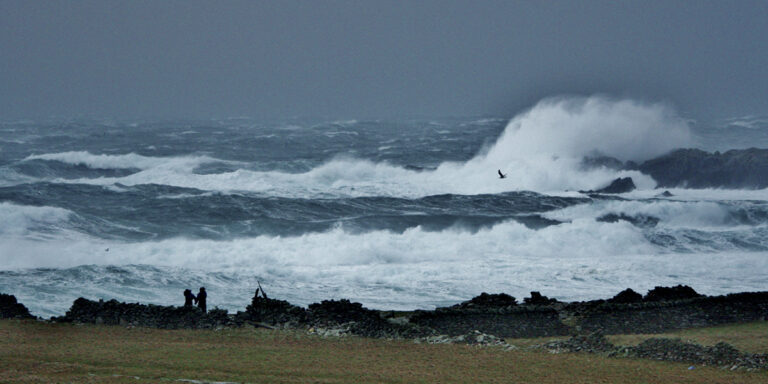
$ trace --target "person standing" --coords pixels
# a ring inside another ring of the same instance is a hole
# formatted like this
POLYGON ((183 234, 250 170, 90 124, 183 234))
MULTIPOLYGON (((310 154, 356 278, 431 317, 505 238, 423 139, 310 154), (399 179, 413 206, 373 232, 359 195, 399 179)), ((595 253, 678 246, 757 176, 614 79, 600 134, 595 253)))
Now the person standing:
POLYGON ((183 294, 185 299, 184 307, 192 307, 193 305, 193 301, 197 299, 196 298, 194 294, 193 295, 190 289, 186 289, 183 294))
POLYGON ((207 294, 204 287, 201 287, 197 295, 196 299, 198 307, 205 313, 207 309, 207 304, 206 302, 207 298, 207 294))

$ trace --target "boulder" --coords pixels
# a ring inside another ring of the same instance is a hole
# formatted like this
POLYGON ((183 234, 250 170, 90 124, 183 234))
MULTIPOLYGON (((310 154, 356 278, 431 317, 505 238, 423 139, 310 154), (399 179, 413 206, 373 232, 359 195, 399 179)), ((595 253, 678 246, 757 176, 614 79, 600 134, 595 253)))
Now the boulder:
POLYGON ((530 292, 531 297, 527 298, 524 298, 524 304, 529 305, 547 305, 552 304, 558 301, 555 299, 550 299, 547 297, 540 294, 540 292, 534 291, 530 292))
POLYGON ((629 192, 636 189, 636 187, 631 177, 625 177, 623 178, 618 178, 614 180, 606 187, 594 191, 595 193, 612 194, 616 194, 629 192))
POLYGON ((694 289, 688 286, 678 285, 673 287, 664 287, 658 286, 648 292, 644 298, 645 301, 666 301, 681 300, 701 297, 702 295, 698 294, 694 289))
POLYGON ((484 292, 479 295, 469 300, 453 306, 450 308, 459 308, 463 309, 468 308, 497 308, 513 306, 517 305, 516 298, 505 293, 493 294, 489 294, 484 292))
POLYGON ((608 300, 608 302, 615 303, 635 303, 643 301, 643 296, 640 294, 629 288, 625 289, 627 290, 622 291, 612 298, 608 300))
POLYGON ((262 323, 272 325, 276 325, 293 326, 307 323, 307 311, 303 308, 293 305, 286 301, 266 298, 256 295, 252 300, 251 304, 247 306, 245 312, 238 312, 236 318, 242 322, 262 323))
POLYGON ((378 312, 363 307, 361 303, 356 303, 342 298, 342 300, 325 300, 320 303, 310 304, 308 310, 308 318, 313 327, 328 328, 340 328, 341 333, 348 333, 360 336, 385 338, 402 337, 410 338, 431 333, 411 324, 396 324, 386 320, 378 312))
POLYGON ((14 295, 4 294, 0 293, 0 318, 5 319, 34 319, 35 317, 30 314, 28 310, 23 304, 19 303, 14 295))

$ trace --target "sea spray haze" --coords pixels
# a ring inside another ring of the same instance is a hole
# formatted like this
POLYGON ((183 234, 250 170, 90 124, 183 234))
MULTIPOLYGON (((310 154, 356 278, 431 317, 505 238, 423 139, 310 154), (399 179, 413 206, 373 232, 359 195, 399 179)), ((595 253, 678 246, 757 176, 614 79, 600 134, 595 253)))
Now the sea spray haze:
POLYGON ((503 291, 522 298, 531 289, 565 300, 607 297, 627 287, 640 291, 658 285, 686 283, 707 294, 764 289, 768 265, 768 193, 764 190, 672 190, 673 197, 659 198, 654 179, 637 171, 583 166, 583 157, 608 156, 623 161, 642 162, 682 146, 711 150, 725 147, 768 146, 768 138, 760 125, 734 133, 728 121, 690 124, 665 105, 602 97, 562 97, 543 100, 510 120, 495 118, 446 118, 427 120, 368 120, 352 121, 225 119, 201 121, 21 121, 0 123, 0 291, 13 293, 37 315, 61 315, 77 296, 168 304, 181 303, 183 288, 206 286, 211 305, 236 310, 245 307, 259 279, 270 294, 302 305, 325 298, 350 298, 375 308, 429 308, 462 300, 484 291, 503 291), (640 189, 619 198, 587 196, 574 191, 601 188, 617 177, 631 176, 640 189), (497 168, 509 176, 499 180, 497 168))

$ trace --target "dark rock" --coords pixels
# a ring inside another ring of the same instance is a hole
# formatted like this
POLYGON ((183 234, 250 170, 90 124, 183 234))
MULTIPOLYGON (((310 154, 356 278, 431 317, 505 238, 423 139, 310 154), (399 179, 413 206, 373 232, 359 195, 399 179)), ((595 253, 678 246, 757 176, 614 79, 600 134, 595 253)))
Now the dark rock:
POLYGON ((616 194, 629 192, 636 189, 636 187, 631 177, 625 177, 623 178, 618 178, 614 180, 606 187, 599 189, 593 192, 599 193, 612 194, 616 194))
MULTIPOLYGON (((602 167, 618 170, 637 170, 652 177, 656 181, 659 188, 681 187, 692 188, 747 188, 760 189, 768 187, 768 149, 749 148, 749 149, 730 150, 723 153, 717 152, 711 153, 697 149, 679 149, 653 159, 646 161, 639 165, 633 162, 622 162, 614 158, 608 157, 587 157, 582 160, 582 167, 586 169, 602 167)), ((622 193, 620 192, 603 192, 599 191, 587 191, 587 193, 622 193)), ((664 193, 663 197, 671 196, 664 193)))
POLYGON ((612 298, 608 300, 608 302, 615 303, 635 303, 643 301, 643 296, 640 294, 629 288, 623 291, 618 294, 612 298))
POLYGON ((407 164, 403 167, 406 169, 412 171, 419 171, 417 172, 426 171, 431 171, 436 170, 436 167, 424 166, 420 166, 407 164))
POLYGON ((644 298, 645 301, 664 301, 681 300, 700 297, 702 296, 690 287, 688 286, 679 285, 672 287, 662 287, 658 286, 648 292, 644 298))
POLYGON ((308 309, 309 321, 313 326, 328 327, 345 325, 345 331, 358 336, 384 338, 396 338, 400 337, 413 338, 432 334, 432 330, 426 330, 411 324, 395 324, 383 318, 378 311, 374 311, 363 307, 361 303, 356 303, 343 299, 341 300, 325 300, 320 303, 310 304, 308 309))
POLYGON ((530 293, 532 297, 524 298, 524 303, 527 305, 547 305, 552 304, 558 301, 555 299, 550 299, 547 297, 540 294, 540 292, 534 291, 530 293))
POLYGON ((517 305, 516 298, 504 293, 494 294, 489 294, 484 292, 470 300, 453 306, 452 308, 497 308, 517 305))
POLYGON ((610 213, 597 218, 596 221, 601 222, 615 223, 621 220, 626 221, 638 227, 645 228, 651 228, 656 226, 660 220, 655 217, 646 215, 642 215, 630 216, 623 213, 618 214, 610 213))
POLYGON ((17 302, 17 299, 12 295, 4 294, 0 293, 0 318, 7 319, 34 319, 35 317, 31 315, 26 307, 22 304, 17 302))
POLYGON ((680 149, 654 159, 646 161, 639 166, 640 171, 651 176, 658 183, 658 187, 716 188, 752 188, 759 189, 768 187, 768 149, 761 149, 751 148, 740 150, 732 150, 722 153, 710 153, 697 149, 680 149))
POLYGON ((263 323, 271 325, 292 325, 307 324, 307 311, 303 308, 293 305, 286 301, 266 298, 258 296, 254 296, 250 305, 246 307, 246 312, 238 312, 236 317, 239 321, 257 323, 263 323))
POLYGON ((673 197, 674 195, 672 193, 667 190, 666 190, 661 193, 655 196, 658 197, 673 197))

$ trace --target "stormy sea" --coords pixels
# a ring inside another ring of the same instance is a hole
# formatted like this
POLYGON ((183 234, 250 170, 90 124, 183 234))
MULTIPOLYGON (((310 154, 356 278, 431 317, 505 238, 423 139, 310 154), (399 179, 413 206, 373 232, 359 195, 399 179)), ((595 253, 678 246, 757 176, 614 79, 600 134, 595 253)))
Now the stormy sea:
POLYGON ((200 121, 59 119, 0 122, 0 292, 15 294, 36 316, 61 316, 78 297, 171 305, 183 304, 182 290, 206 286, 209 306, 242 311, 260 282, 269 296, 304 305, 324 299, 348 298, 375 309, 429 309, 462 301, 484 292, 505 292, 522 299, 532 289, 562 300, 605 299, 628 287, 641 292, 658 285, 688 284, 704 295, 768 289, 768 188, 751 166, 762 159, 763 152, 733 151, 768 147, 768 119, 753 116, 711 121, 689 121, 666 105, 591 97, 546 99, 513 117, 353 120, 238 117, 200 121), (623 177, 630 177, 636 189, 616 194, 592 193, 623 177))

